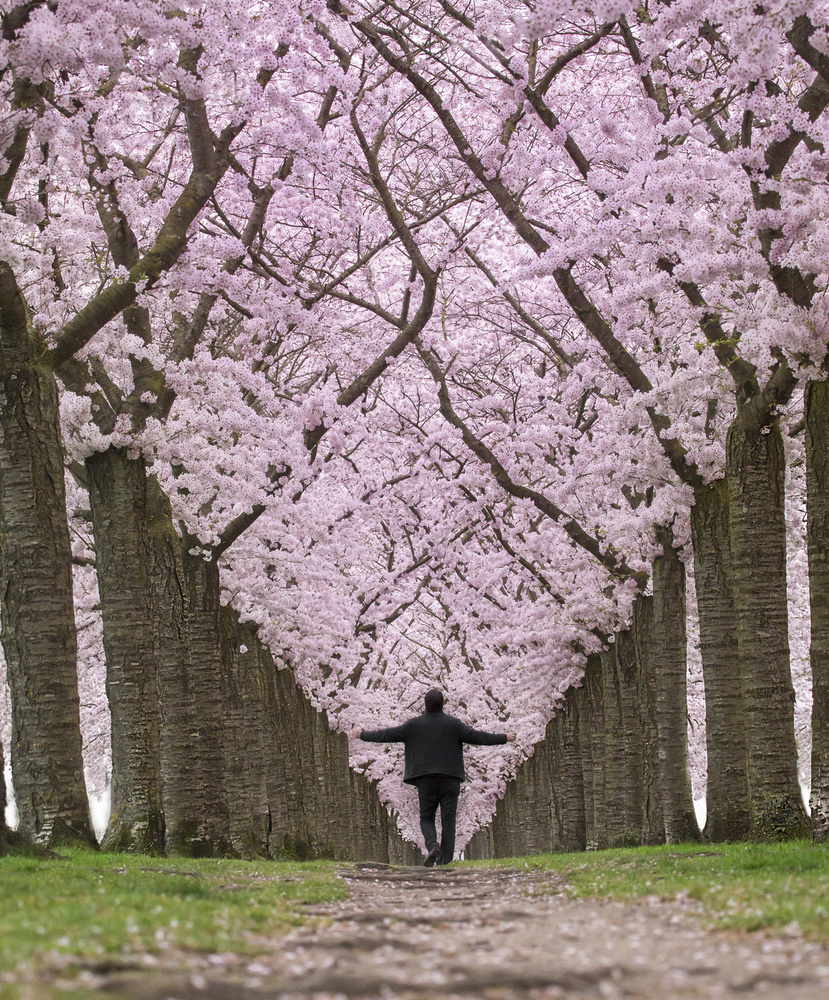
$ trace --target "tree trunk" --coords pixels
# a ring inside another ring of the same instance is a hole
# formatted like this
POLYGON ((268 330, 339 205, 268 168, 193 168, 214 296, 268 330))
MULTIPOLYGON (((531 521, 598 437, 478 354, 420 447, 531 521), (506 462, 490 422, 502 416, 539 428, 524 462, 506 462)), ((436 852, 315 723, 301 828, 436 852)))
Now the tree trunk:
POLYGON ((277 670, 269 653, 263 647, 263 651, 272 668, 274 691, 270 714, 275 725, 276 736, 268 776, 272 821, 270 847, 271 855, 301 860, 310 860, 317 856, 316 827, 313 811, 316 798, 316 772, 312 738, 305 709, 306 701, 289 669, 277 670))
POLYGON ((390 819, 388 811, 381 804, 376 787, 363 776, 352 770, 349 763, 349 743, 346 734, 332 730, 326 713, 317 711, 308 703, 316 719, 316 741, 322 755, 318 786, 318 798, 324 798, 327 808, 319 811, 318 815, 328 817, 328 828, 322 829, 318 826, 317 837, 325 855, 344 860, 388 861, 390 844, 390 819))
POLYGON ((263 687, 263 741, 262 756, 268 815, 270 821, 268 847, 271 856, 308 860, 317 858, 360 859, 387 862, 391 855, 411 858, 414 848, 403 844, 378 796, 376 786, 350 768, 348 737, 331 729, 326 713, 316 711, 288 668, 277 670, 272 656, 251 627, 247 636, 242 632, 249 654, 255 654, 263 687))
POLYGON ((235 852, 244 857, 266 856, 268 849, 269 812, 265 772, 265 752, 266 726, 264 702, 264 683, 261 673, 255 633, 252 625, 240 625, 237 613, 232 608, 224 606, 220 612, 220 621, 225 699, 224 728, 230 834, 235 852))
POLYGON ((389 833, 389 842, 388 855, 389 863, 396 865, 417 866, 422 863, 423 854, 419 847, 409 841, 404 839, 396 827, 390 824, 389 833))
POLYGON ((595 818, 592 749, 592 722, 585 676, 580 687, 571 688, 577 721, 579 759, 584 805, 584 825, 585 849, 595 848, 595 818))
POLYGON ((695 503, 691 510, 691 521, 706 710, 707 775, 705 836, 712 842, 734 841, 746 838, 750 831, 750 810, 746 766, 746 750, 736 616, 733 597, 728 487, 726 480, 718 480, 695 490, 695 503))
POLYGON ((640 596, 634 603, 632 628, 636 654, 638 697, 642 751, 642 845, 661 844, 665 842, 665 829, 664 814, 660 792, 660 775, 656 679, 652 652, 653 640, 653 598, 640 596))
POLYGON ((811 818, 814 840, 823 841, 829 838, 829 381, 812 381, 807 385, 805 401, 807 501, 807 534, 809 565, 811 628, 810 658, 812 673, 812 761, 811 818))
POLYGON ((570 852, 586 850, 586 838, 584 776, 582 757, 582 736, 580 724, 578 693, 580 689, 570 688, 567 693, 563 705, 558 711, 548 727, 548 740, 551 744, 550 779, 552 798, 553 841, 561 851, 570 852))
POLYGON ((109 825, 101 846, 108 850, 133 850, 144 854, 164 851, 164 822, 162 802, 157 675, 153 630, 151 549, 146 510, 146 468, 143 458, 130 459, 123 448, 110 448, 87 458, 86 464, 96 556, 96 567, 101 600, 104 648, 106 656, 106 686, 112 721, 112 809, 109 825))
POLYGON ((287 800, 288 783, 286 772, 287 762, 280 723, 283 709, 277 694, 277 670, 271 654, 257 637, 255 647, 258 664, 258 673, 263 693, 264 730, 263 763, 268 809, 268 831, 267 852, 269 857, 284 857, 287 853, 284 837, 291 831, 287 800))
POLYGON ((810 829, 799 789, 793 715, 794 695, 790 669, 786 572, 786 530, 784 512, 784 452, 778 424, 762 427, 739 414, 728 431, 726 459, 729 498, 733 580, 747 753, 746 757, 752 838, 782 839, 806 835, 810 829))
POLYGON ((643 843, 648 825, 646 806, 648 791, 646 780, 646 751, 645 727, 647 706, 641 702, 640 665, 636 649, 635 618, 630 629, 617 635, 614 645, 617 682, 620 694, 624 760, 624 773, 622 785, 624 791, 623 806, 624 831, 623 842, 626 846, 639 846, 643 843))
POLYGON ((95 844, 83 774, 77 678, 77 657, 71 564, 71 548, 67 520, 57 389, 53 374, 35 361, 35 348, 28 328, 25 305, 8 264, 0 264, 0 614, 12 705, 11 761, 22 836, 42 845, 95 844))
POLYGON ((586 822, 586 842, 589 850, 607 847, 605 801, 604 797, 605 779, 604 719, 601 658, 599 654, 593 654, 588 657, 583 685, 580 719, 586 719, 585 734, 582 744, 584 755, 585 808, 586 822))
POLYGON ((470 839, 465 848, 465 860, 489 860, 495 856, 493 847, 492 836, 492 828, 491 824, 485 828, 478 830, 470 839))
POLYGON ((513 857, 521 854, 521 846, 524 840, 522 822, 524 818, 516 791, 516 780, 508 784, 504 796, 499 802, 491 824, 492 830, 492 838, 495 857, 513 857))
POLYGON ((167 853, 196 857, 228 855, 234 853, 230 836, 223 745, 223 695, 221 677, 221 655, 218 627, 219 588, 217 566, 185 551, 173 524, 169 501, 153 477, 148 480, 148 519, 153 552, 153 595, 155 648, 159 674, 160 732, 163 800, 165 820, 165 848, 167 853))
POLYGON ((627 839, 628 778, 626 748, 626 724, 617 655, 621 635, 617 635, 615 642, 600 654, 603 713, 603 794, 602 799, 604 838, 601 842, 603 847, 633 846, 627 839))
POLYGON ((657 541, 662 544, 663 552, 653 562, 653 634, 652 655, 655 678, 659 759, 659 789, 664 819, 667 843, 697 841, 700 836, 695 816, 687 755, 687 713, 686 682, 687 670, 685 588, 684 567, 676 554, 670 529, 657 528, 657 541))
POLYGON ((555 751, 555 745, 550 742, 550 727, 548 726, 546 740, 536 746, 534 755, 523 762, 514 781, 507 788, 507 795, 512 794, 515 817, 512 850, 515 856, 527 854, 544 854, 561 849, 553 819, 553 792, 551 782, 551 758, 555 751))
POLYGON ((352 770, 348 762, 348 739, 344 734, 331 731, 331 736, 344 751, 344 764, 349 778, 349 793, 347 798, 340 806, 341 820, 345 834, 343 845, 345 852, 341 857, 351 860, 390 862, 393 854, 396 850, 404 851, 402 839, 392 828, 393 824, 389 813, 381 803, 376 787, 363 775, 352 770))

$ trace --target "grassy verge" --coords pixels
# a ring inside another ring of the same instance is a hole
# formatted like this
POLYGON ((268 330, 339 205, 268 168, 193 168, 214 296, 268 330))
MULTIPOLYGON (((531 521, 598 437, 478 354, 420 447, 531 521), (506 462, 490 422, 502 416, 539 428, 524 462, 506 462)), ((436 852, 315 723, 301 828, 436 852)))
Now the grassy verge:
POLYGON ((176 951, 255 953, 257 936, 278 934, 303 921, 302 906, 341 898, 346 894, 331 862, 288 863, 174 859, 62 850, 60 859, 50 860, 19 855, 0 858, 0 1000, 14 1000, 21 995, 21 980, 31 980, 40 968, 135 959, 137 955, 176 951))
POLYGON ((767 929, 772 931, 799 930, 810 937, 829 941, 829 849, 803 841, 779 844, 681 845, 527 857, 469 864, 520 866, 538 866, 561 873, 572 896, 603 896, 624 900, 655 895, 669 899, 681 895, 700 901, 713 926, 748 931, 767 929))

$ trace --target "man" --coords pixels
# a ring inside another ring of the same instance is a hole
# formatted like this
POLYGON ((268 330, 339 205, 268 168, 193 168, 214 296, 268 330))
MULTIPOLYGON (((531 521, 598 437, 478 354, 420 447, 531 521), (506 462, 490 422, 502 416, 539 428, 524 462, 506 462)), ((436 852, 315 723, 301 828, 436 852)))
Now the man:
POLYGON ((399 726, 375 731, 366 731, 356 727, 351 731, 354 737, 371 742, 403 742, 405 750, 404 782, 415 785, 418 790, 421 829, 426 843, 425 866, 449 864, 454 856, 456 814, 461 782, 465 780, 463 757, 463 744, 498 745, 516 741, 516 733, 496 734, 475 730, 459 720, 443 712, 444 696, 439 689, 430 689, 425 696, 425 712, 399 726), (439 805, 441 814, 442 836, 440 846, 437 840, 435 817, 439 805))

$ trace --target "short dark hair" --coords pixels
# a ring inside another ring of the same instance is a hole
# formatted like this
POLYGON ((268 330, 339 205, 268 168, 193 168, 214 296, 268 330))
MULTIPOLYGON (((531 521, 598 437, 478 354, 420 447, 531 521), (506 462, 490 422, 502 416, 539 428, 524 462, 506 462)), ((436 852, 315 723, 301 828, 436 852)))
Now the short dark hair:
POLYGON ((444 701, 444 697, 443 692, 438 689, 434 688, 426 692, 425 697, 425 708, 427 712, 438 712, 443 709, 444 701))

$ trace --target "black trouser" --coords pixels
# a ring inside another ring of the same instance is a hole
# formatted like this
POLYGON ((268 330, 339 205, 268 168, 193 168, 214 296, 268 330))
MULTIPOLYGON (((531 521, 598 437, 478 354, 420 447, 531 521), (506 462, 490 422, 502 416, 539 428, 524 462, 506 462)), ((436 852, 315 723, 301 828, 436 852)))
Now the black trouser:
POLYGON ((428 775, 416 779, 419 799, 421 831, 425 840, 427 853, 436 847, 441 846, 437 864, 449 864, 454 858, 455 834, 457 807, 461 783, 460 779, 442 775, 428 775), (440 845, 437 840, 435 818, 438 807, 440 807, 442 832, 440 845))

